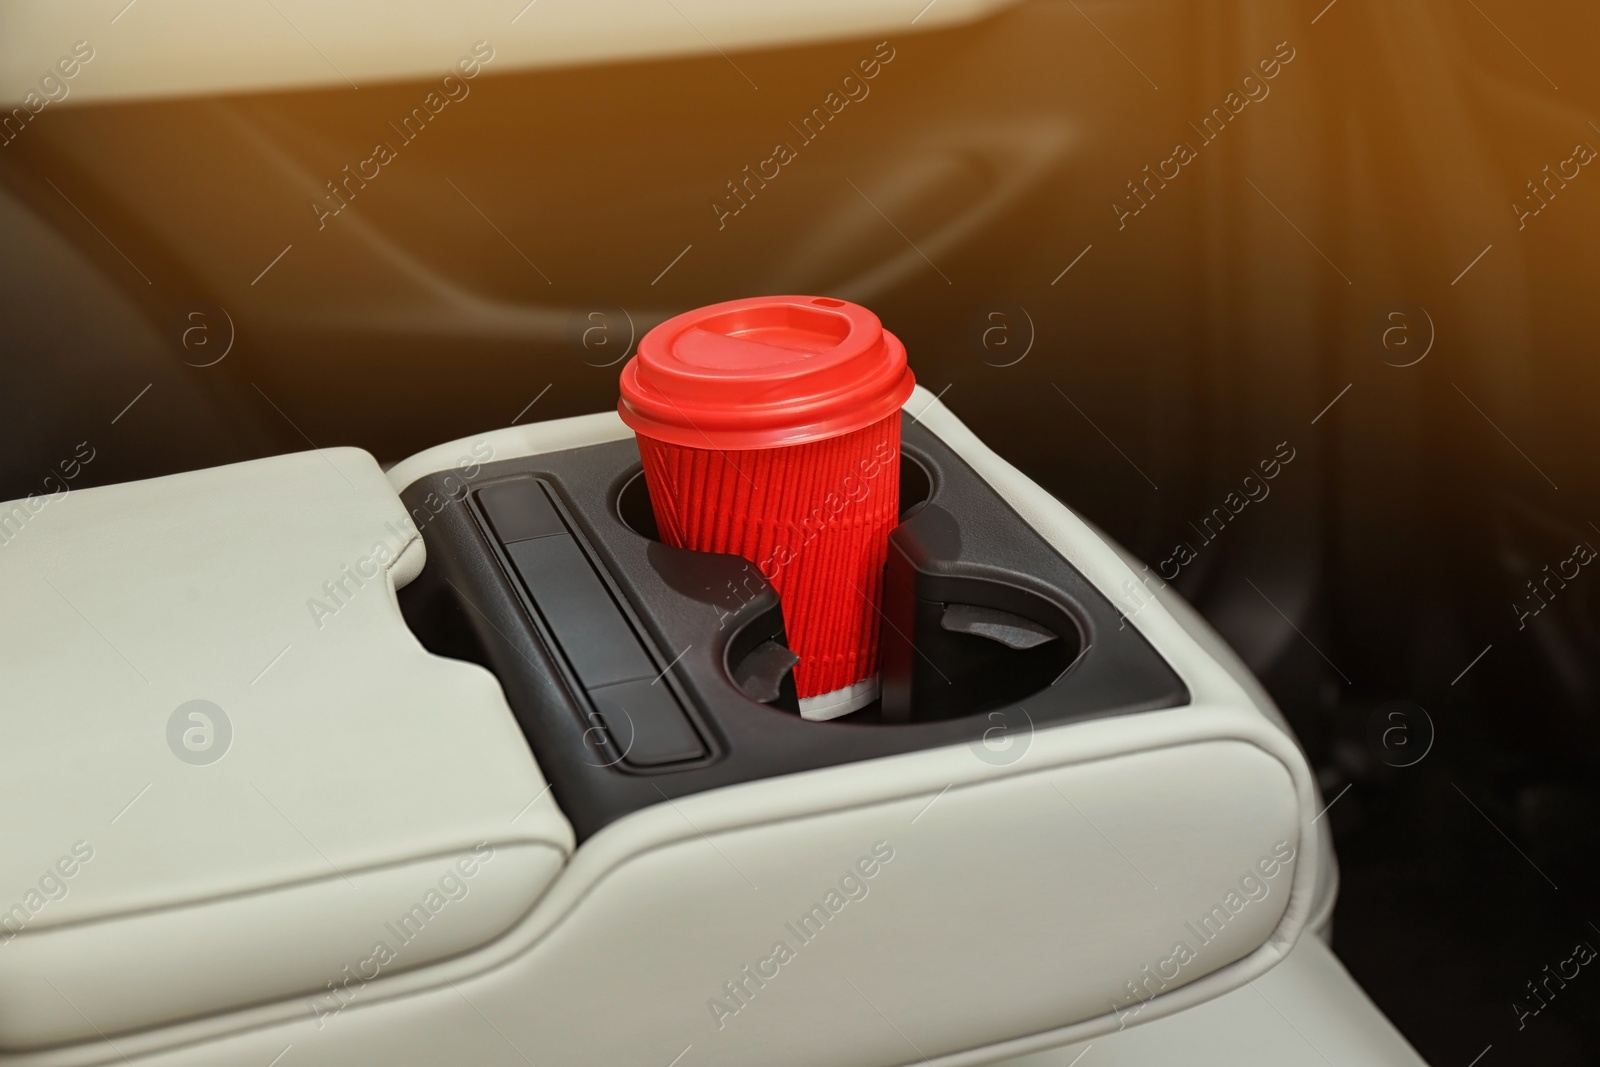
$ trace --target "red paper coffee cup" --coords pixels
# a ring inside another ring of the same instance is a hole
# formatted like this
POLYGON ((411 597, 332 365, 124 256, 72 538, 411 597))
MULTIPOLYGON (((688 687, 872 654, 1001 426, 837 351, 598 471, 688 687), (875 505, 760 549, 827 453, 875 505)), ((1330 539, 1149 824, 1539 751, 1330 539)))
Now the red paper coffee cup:
POLYGON ((788 643, 799 659, 794 671, 804 716, 821 720, 854 711, 876 699, 881 587, 889 533, 897 521, 901 407, 915 387, 903 345, 864 307, 824 297, 783 296, 734 300, 678 315, 650 330, 622 372, 619 414, 637 435, 652 505, 663 541, 682 548, 739 555, 752 562, 780 594, 788 643))

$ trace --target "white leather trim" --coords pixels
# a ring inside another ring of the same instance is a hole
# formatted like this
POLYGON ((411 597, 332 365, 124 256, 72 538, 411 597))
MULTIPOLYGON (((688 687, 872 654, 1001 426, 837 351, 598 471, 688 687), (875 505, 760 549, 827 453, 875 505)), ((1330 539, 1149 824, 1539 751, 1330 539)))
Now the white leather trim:
MULTIPOLYGON (((424 545, 375 461, 359 449, 329 449, 70 493, 45 502, 21 532, 0 547, 0 672, 7 695, 0 707, 0 810, 11 813, 0 855, 0 910, 23 900, 25 916, 0 936, 0 1048, 17 1048, 152 1025, 323 986, 329 957, 372 947, 348 941, 394 917, 392 896, 414 888, 409 865, 489 842, 505 851, 471 911, 503 929, 534 905, 574 842, 495 680, 485 669, 425 653, 400 617, 394 589, 423 565, 424 545), (232 739, 217 761, 198 766, 180 759, 168 729, 174 712, 195 698, 212 701, 231 724, 232 739), (27 895, 79 841, 93 855, 64 880, 66 892, 30 908, 27 895), (223 974, 221 953, 233 952, 237 974, 223 974)), ((432 949, 403 954, 396 971, 468 949, 489 937, 483 925, 453 919, 431 931, 432 949)))
POLYGON ((424 450, 392 466, 386 474, 397 495, 421 477, 455 468, 462 469, 483 461, 482 457, 489 456, 495 461, 523 457, 633 437, 633 433, 614 411, 496 429, 424 450))
MULTIPOLYGON (((736 0, 679 0, 678 5, 647 0, 589 0, 575 4, 458 0, 446 5, 423 0, 349 0, 336 4, 281 0, 273 4, 219 5, 203 0, 163 0, 124 12, 129 0, 96 0, 68 6, 43 0, 8 0, 0 9, 0 99, 7 109, 21 102, 73 42, 86 38, 96 49, 96 56, 70 83, 64 103, 325 87, 345 89, 398 80, 441 79, 474 42, 484 40, 495 50, 489 73, 802 45, 881 34, 893 37, 973 21, 1014 0, 941 0, 919 15, 920 4, 893 0, 767 0, 756 6, 736 0)), ((730 70, 731 88, 752 91, 730 70)))
MULTIPOLYGON (((1040 732, 1022 762, 997 770, 962 746, 746 784, 643 809, 590 838, 540 904, 512 932, 467 956, 372 983, 372 996, 320 1030, 302 1002, 289 1002, 116 1040, 127 1055, 210 1036, 199 1059, 175 1050, 155 1063, 257 1066, 291 1042, 302 1064, 432 1065, 452 1053, 479 1066, 536 1062, 631 1062, 694 1045, 697 1063, 879 1067, 916 1061, 897 1032, 843 981, 848 978, 940 1065, 985 1062, 991 1051, 953 1051, 1039 1027, 1024 1043, 1042 1047, 1116 1027, 1107 999, 1152 964, 1277 841, 1297 832, 1293 781, 1272 747, 1272 733, 1232 709, 1183 708, 1137 716, 1137 729, 1109 719, 1040 732), (874 878, 868 898, 846 906, 838 933, 783 970, 770 1003, 757 1002, 724 1030, 716 1030, 704 1004, 831 886, 878 839, 898 853, 874 878), (484 1016, 523 1052, 478 1037, 484 1016), (571 1019, 612 1017, 626 1010, 624 1026, 574 1027, 571 1019), (1145 804, 1128 806, 1128 782, 1140 782, 1145 804), (1048 1023, 1077 1014, 1089 1021, 1063 1028, 1048 1023)), ((1153 1019, 1237 984, 1234 969, 1253 960, 1295 907, 1303 861, 1298 856, 1227 940, 1201 953, 1198 980, 1168 993, 1143 1014, 1153 1019)), ((3 1062, 34 1065, 116 1062, 111 1049, 83 1046, 3 1062)))
MULTIPOLYGON (((1197 645, 1231 676, 1259 711, 1276 724, 1287 736, 1294 737, 1292 728, 1264 687, 1234 651, 1204 619, 1192 605, 1157 575, 1149 586, 1123 586, 1118 609, 1128 613, 1138 613, 1145 599, 1152 596, 1160 602, 1197 645)), ((1319 878, 1307 928, 1331 943, 1331 923, 1339 889, 1339 871, 1331 833, 1323 833, 1318 836, 1319 860, 1319 878)), ((1100 539, 1115 551, 1131 571, 1149 574, 1150 569, 1098 527, 1085 521, 1100 539)), ((1326 804, 1319 784, 1315 790, 1317 811, 1323 811, 1326 804)))
POLYGON ((554 846, 526 844, 494 846, 485 864, 466 852, 239 896, 27 933, 2 948, 7 979, 0 997, 0 1033, 19 1046, 40 1046, 93 1037, 95 1029, 111 1035, 172 1019, 175 1013, 199 1014, 295 995, 321 997, 323 1011, 337 1011, 338 1001, 328 999, 333 987, 359 998, 366 978, 417 967, 480 945, 510 926, 530 908, 529 886, 549 885, 565 859, 554 846), (90 1030, 74 1005, 94 1012, 90 1030), (470 878, 456 864, 466 861, 478 869, 470 878), (381 942, 393 956, 373 952, 381 942), (449 876, 448 894, 439 885, 449 876))

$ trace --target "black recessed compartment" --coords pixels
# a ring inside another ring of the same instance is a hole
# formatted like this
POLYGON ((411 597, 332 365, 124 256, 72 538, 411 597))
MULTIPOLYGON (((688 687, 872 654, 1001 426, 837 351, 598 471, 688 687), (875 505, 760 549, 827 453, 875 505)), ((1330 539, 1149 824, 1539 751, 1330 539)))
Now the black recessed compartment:
POLYGON ((494 673, 580 841, 631 810, 723 785, 941 746, 967 743, 981 759, 998 722, 1009 732, 1188 703, 1184 684, 1122 615, 933 433, 907 419, 903 424, 901 522, 892 535, 883 596, 883 699, 842 719, 812 723, 799 717, 778 596, 753 565, 738 557, 677 549, 657 541, 636 445, 631 439, 483 465, 470 480, 454 469, 420 479, 401 495, 427 542, 426 568, 399 596, 405 619, 427 649, 480 663, 494 673))

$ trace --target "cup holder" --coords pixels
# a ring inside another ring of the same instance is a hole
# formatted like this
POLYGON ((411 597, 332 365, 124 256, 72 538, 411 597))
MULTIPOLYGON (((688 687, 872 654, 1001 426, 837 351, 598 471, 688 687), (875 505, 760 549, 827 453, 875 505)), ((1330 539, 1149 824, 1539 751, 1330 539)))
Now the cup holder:
POLYGON ((886 723, 928 722, 977 715, 1024 702, 1052 686, 1077 660, 1083 648, 1080 628, 1068 613, 1039 595, 1005 583, 977 577, 926 581, 926 576, 901 568, 892 555, 886 578, 881 668, 883 694, 877 714, 886 723), (947 589, 929 591, 927 584, 947 584, 947 589))
POLYGON ((617 497, 616 503, 617 515, 623 525, 637 534, 651 541, 661 541, 642 466, 627 477, 617 497))
MULTIPOLYGON (((928 599, 914 568, 908 569, 902 552, 892 550, 884 597, 882 699, 841 720, 860 725, 926 722, 976 715, 1017 703, 1047 688, 1073 664, 1082 649, 1079 628, 1067 613, 1036 594, 984 579, 957 579, 945 599, 928 599)), ((749 699, 797 714, 791 683, 781 685, 794 657, 773 632, 777 619, 762 618, 738 627, 728 643, 725 670, 749 699)), ((935 507, 918 523, 911 522, 928 507, 935 487, 927 466, 902 450, 900 472, 900 524, 896 538, 959 544, 959 531, 948 514, 935 507)), ((626 476, 614 502, 618 519, 636 535, 661 542, 642 468, 626 476)), ((659 570, 676 572, 689 562, 679 551, 652 546, 651 562, 659 570)), ((677 575, 662 573, 669 585, 678 585, 677 575)))

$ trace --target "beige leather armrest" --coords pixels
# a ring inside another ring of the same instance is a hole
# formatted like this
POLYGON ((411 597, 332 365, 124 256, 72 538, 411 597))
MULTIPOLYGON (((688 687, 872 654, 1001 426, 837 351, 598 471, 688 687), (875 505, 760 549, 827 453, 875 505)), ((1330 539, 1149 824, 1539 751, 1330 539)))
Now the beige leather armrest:
POLYGON ((1 810, 9 812, 0 864, 0 987, 0 1050, 91 1039, 285 996, 325 994, 388 942, 396 957, 378 968, 388 975, 460 953, 501 933, 533 906, 572 851, 572 836, 492 676, 479 667, 425 653, 402 622, 393 591, 423 566, 423 545, 389 483, 368 454, 335 448, 21 502, 30 519, 0 546, 1 810), (395 931, 420 903, 419 935, 404 942, 395 931))

